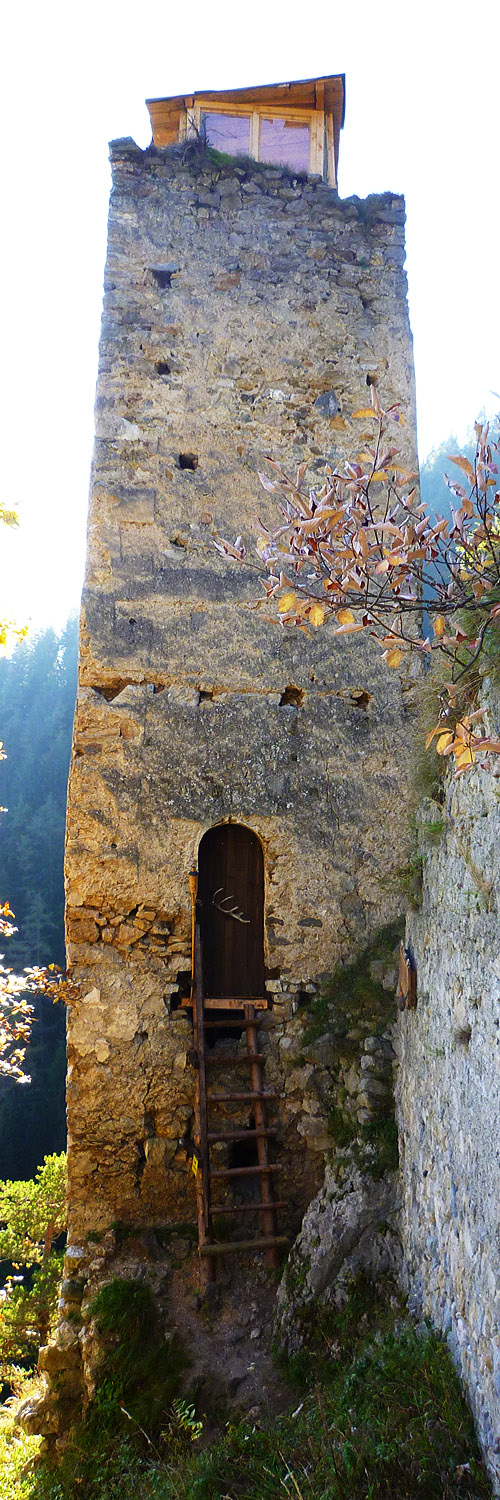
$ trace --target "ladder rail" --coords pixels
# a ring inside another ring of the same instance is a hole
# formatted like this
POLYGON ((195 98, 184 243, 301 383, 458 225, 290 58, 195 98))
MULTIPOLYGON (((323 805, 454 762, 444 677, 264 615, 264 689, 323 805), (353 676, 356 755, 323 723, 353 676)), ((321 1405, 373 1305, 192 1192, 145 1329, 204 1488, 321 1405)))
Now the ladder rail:
POLYGON ((202 954, 200 926, 197 922, 195 932, 195 980, 193 1014, 194 1041, 198 1059, 196 1074, 195 1101, 195 1143, 199 1146, 200 1158, 196 1179, 196 1190, 199 1246, 200 1254, 207 1257, 205 1274, 208 1281, 213 1280, 215 1275, 215 1263, 210 1259, 209 1246, 212 1235, 212 1222, 210 1202, 210 1171, 208 1129, 208 1113, 205 1063, 203 981, 202 954))
POLYGON ((267 1107, 272 1106, 278 1095, 265 1089, 263 1073, 265 1054, 259 1051, 257 1031, 263 1004, 255 1004, 252 997, 242 998, 238 1005, 244 1016, 237 1022, 228 1022, 246 1035, 246 1052, 236 1056, 206 1057, 206 1030, 224 1029, 226 1017, 216 1021, 207 1021, 203 979, 203 960, 200 924, 196 921, 194 940, 194 981, 192 993, 193 1035, 194 1046, 190 1057, 195 1073, 195 1105, 194 1134, 198 1160, 196 1175, 196 1192, 199 1253, 204 1281, 214 1281, 217 1257, 239 1248, 243 1251, 251 1248, 265 1251, 266 1265, 273 1268, 279 1265, 279 1253, 287 1239, 277 1233, 277 1204, 272 1185, 273 1175, 281 1170, 278 1165, 269 1162, 268 1140, 278 1135, 277 1127, 268 1125, 267 1107), (255 1212, 262 1221, 261 1233, 252 1241, 222 1243, 213 1239, 213 1213, 211 1201, 211 1179, 229 1180, 249 1176, 257 1178, 261 1200, 251 1205, 217 1205, 219 1213, 255 1212), (257 1159, 253 1167, 211 1168, 210 1147, 216 1142, 249 1140, 255 1145, 257 1159), (209 1127, 209 1106, 235 1102, 252 1103, 254 1128, 217 1130, 209 1127), (233 1096, 207 1087, 207 1068, 220 1066, 248 1067, 250 1074, 250 1089, 236 1089, 233 1096))
MULTIPOLYGON (((273 1193, 269 1174, 264 1171, 259 1177, 259 1181, 262 1205, 262 1222, 265 1235, 274 1240, 274 1244, 268 1247, 265 1254, 266 1265, 271 1268, 278 1268, 279 1258, 277 1243, 277 1220, 276 1211, 273 1205, 273 1193)), ((249 1060, 252 1092, 262 1095, 263 1091, 262 1063, 256 1059, 259 1053, 255 1012, 253 1005, 245 1005, 245 1020, 248 1024, 246 1029, 247 1047, 249 1060)), ((267 1124, 267 1113, 261 1097, 254 1101, 253 1111, 256 1130, 256 1146, 258 1166, 265 1168, 269 1166, 267 1124)))

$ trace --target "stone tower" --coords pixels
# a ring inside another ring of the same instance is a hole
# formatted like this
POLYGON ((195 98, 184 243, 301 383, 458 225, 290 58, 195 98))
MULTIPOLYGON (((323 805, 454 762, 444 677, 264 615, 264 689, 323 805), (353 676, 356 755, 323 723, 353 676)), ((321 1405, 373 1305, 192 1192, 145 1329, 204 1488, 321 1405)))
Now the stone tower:
POLYGON ((68 809, 66 877, 68 960, 80 987, 68 1025, 69 1240, 79 1248, 119 1221, 133 1231, 194 1218, 194 1179, 189 1170, 193 1121, 192 1019, 189 1005, 191 953, 190 871, 199 860, 213 995, 229 994, 239 962, 269 1004, 264 1033, 268 1078, 278 1096, 277 1143, 283 1194, 296 1221, 318 1186, 329 1141, 324 1114, 311 1096, 300 1042, 303 1010, 326 978, 402 904, 386 882, 387 866, 405 863, 405 683, 363 645, 338 643, 325 628, 310 639, 282 632, 249 608, 260 590, 254 569, 233 567, 218 555, 212 538, 242 533, 250 546, 265 500, 257 477, 269 454, 291 469, 307 455, 318 477, 331 457, 359 441, 349 413, 366 402, 366 385, 376 380, 384 403, 398 399, 406 417, 406 458, 416 464, 413 365, 406 296, 403 200, 390 194, 340 201, 335 170, 344 99, 343 77, 259 89, 152 102, 153 144, 143 152, 129 139, 111 144, 113 176, 101 340, 77 704, 68 809), (216 922, 225 933, 224 974, 214 933, 216 922), (232 896, 242 920, 223 913, 232 896), (255 908, 258 935, 245 935, 255 908))

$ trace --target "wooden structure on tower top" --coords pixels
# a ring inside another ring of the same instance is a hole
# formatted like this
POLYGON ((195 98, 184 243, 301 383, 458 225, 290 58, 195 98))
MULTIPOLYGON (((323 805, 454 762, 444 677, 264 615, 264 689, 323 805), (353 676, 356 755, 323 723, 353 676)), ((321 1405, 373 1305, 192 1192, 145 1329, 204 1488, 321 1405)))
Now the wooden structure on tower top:
POLYGON ((224 155, 246 156, 268 164, 284 165, 293 170, 320 177, 332 187, 337 188, 339 139, 345 116, 345 76, 341 74, 314 79, 294 81, 227 91, 200 91, 190 95, 148 100, 154 144, 160 147, 172 145, 204 130, 209 145, 224 155))

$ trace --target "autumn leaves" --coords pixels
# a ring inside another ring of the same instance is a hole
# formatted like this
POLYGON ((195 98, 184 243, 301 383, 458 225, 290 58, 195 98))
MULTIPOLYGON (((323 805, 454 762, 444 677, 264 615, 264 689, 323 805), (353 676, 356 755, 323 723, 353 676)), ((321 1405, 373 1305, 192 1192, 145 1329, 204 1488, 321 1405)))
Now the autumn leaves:
MULTIPOLYGON (((416 474, 403 467, 389 432, 403 422, 398 405, 382 408, 376 388, 371 385, 371 405, 353 412, 353 420, 363 424, 363 442, 356 457, 334 468, 325 464, 325 479, 320 488, 306 486, 307 461, 302 463, 293 482, 279 463, 268 459, 274 476, 259 475, 264 490, 275 497, 281 516, 275 529, 262 525, 256 544, 260 563, 264 568, 263 595, 255 607, 265 608, 266 617, 283 628, 296 627, 310 635, 330 620, 335 637, 365 631, 377 642, 387 667, 397 669, 412 652, 430 660, 437 655, 449 678, 436 686, 440 717, 426 744, 436 739, 437 753, 455 756, 455 774, 460 775, 480 756, 500 753, 500 743, 484 731, 485 710, 470 711, 471 686, 477 691, 480 662, 500 647, 500 495, 497 489, 499 441, 491 438, 488 424, 475 423, 476 449, 474 464, 461 455, 450 455, 450 461, 460 472, 460 481, 446 477, 452 499, 449 516, 431 516, 420 500, 416 474), (432 627, 424 637, 421 628, 423 610, 432 627)), ((243 563, 247 553, 240 536, 234 546, 218 538, 217 549, 243 563)))

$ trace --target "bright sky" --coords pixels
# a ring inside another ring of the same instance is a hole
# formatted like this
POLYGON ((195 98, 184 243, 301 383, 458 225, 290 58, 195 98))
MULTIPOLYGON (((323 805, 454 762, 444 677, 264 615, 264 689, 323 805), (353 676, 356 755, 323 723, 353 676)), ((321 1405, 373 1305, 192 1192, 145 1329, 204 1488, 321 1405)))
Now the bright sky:
POLYGON ((151 136, 144 98, 345 72, 347 93, 346 121, 340 144, 340 196, 392 189, 406 193, 410 313, 415 340, 420 457, 453 431, 461 437, 480 409, 497 410, 500 385, 498 110, 500 8, 496 0, 486 0, 478 10, 457 0, 419 0, 412 8, 402 0, 324 0, 293 9, 289 0, 257 0, 239 8, 232 0, 133 3, 129 0, 87 0, 80 7, 65 0, 29 0, 8 9, 2 92, 2 193, 4 213, 2 284, 5 293, 2 500, 22 515, 19 534, 2 536, 0 610, 40 626, 61 624, 78 604, 81 585, 109 187, 107 140, 128 135, 145 147, 151 136))

